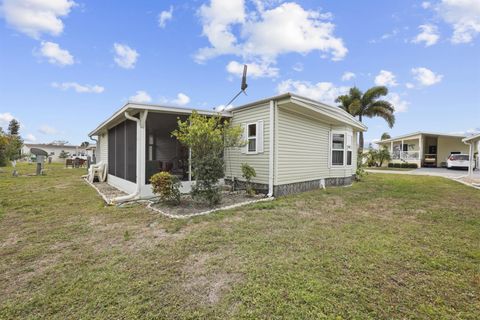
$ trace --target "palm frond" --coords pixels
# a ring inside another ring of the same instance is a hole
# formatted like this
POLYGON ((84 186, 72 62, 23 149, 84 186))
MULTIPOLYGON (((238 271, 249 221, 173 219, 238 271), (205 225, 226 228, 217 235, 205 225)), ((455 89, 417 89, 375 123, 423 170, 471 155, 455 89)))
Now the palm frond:
POLYGON ((362 103, 364 107, 365 107, 372 103, 377 99, 382 96, 386 96, 388 93, 388 88, 384 86, 376 86, 367 90, 363 96, 362 97, 362 103))

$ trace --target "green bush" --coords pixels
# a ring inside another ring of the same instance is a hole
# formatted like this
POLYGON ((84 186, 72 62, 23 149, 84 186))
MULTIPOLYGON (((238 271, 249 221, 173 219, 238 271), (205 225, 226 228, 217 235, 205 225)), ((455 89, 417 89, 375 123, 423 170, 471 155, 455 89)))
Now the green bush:
POLYGON ((252 186, 251 183, 251 179, 252 177, 256 177, 256 172, 254 168, 247 163, 242 163, 241 167, 242 173, 242 177, 245 178, 246 182, 246 193, 251 196, 255 196, 255 191, 252 186))
POLYGON ((401 163, 394 163, 393 166, 395 168, 401 168, 401 163))
POLYGON ((389 163, 388 166, 389 168, 393 168, 394 166, 394 164, 393 163, 389 163))
POLYGON ((414 163, 408 163, 408 168, 418 168, 418 164, 414 163))
POLYGON ((180 193, 179 189, 180 187, 180 183, 179 179, 175 176, 167 172, 159 172, 151 177, 150 180, 152 187, 154 193, 159 197, 160 201, 170 204, 177 205, 180 203, 180 193))

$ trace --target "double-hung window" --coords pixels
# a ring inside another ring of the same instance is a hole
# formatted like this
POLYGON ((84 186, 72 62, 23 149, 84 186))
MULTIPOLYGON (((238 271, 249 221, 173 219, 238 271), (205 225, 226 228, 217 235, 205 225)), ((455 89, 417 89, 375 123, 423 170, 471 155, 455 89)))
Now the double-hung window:
POLYGON ((257 124, 255 123, 251 124, 248 124, 247 131, 247 145, 248 149, 247 149, 249 153, 253 153, 257 152, 257 124))
POLYGON ((332 154, 331 162, 332 166, 343 166, 344 164, 345 134, 341 133, 333 133, 332 136, 332 146, 331 150, 332 154))
POLYGON ((351 166, 352 164, 352 154, 353 150, 352 144, 353 138, 352 134, 348 133, 347 134, 346 154, 347 157, 346 162, 347 166, 351 166))

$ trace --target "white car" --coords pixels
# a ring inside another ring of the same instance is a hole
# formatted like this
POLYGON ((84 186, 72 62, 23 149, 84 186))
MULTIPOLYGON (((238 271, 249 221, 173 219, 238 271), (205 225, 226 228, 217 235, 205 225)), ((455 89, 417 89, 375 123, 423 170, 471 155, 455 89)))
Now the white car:
POLYGON ((469 164, 469 155, 467 154, 451 154, 447 159, 447 167, 448 169, 457 168, 468 168, 469 164))

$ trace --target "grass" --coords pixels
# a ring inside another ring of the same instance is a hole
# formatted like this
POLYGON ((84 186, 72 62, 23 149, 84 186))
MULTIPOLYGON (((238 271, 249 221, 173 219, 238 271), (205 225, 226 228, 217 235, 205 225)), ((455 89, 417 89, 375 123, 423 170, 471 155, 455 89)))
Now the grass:
MULTIPOLYGON (((5 168, 0 176, 0 319, 133 318, 169 318, 192 319, 200 318, 281 319, 285 318, 366 319, 478 319, 480 306, 480 192, 453 181, 437 177, 372 174, 351 187, 309 192, 203 217, 184 220, 171 220, 147 211, 143 206, 105 207, 97 193, 80 179, 85 169, 67 169, 52 164, 44 177, 24 176, 13 178, 5 168)), ((22 165, 19 173, 34 172, 33 166, 22 165)))

